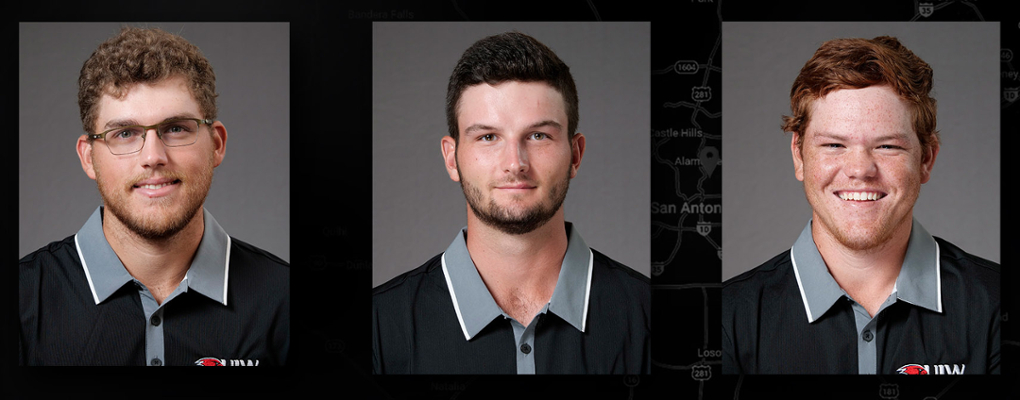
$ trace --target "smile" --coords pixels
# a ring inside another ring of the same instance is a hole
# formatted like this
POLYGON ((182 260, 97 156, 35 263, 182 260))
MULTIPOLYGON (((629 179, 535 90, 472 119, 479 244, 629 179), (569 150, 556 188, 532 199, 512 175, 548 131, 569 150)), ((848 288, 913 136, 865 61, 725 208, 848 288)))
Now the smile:
POLYGON ((836 194, 843 200, 848 201, 873 201, 878 200, 886 196, 885 194, 878 192, 859 191, 861 192, 840 192, 836 194))
POLYGON ((157 189, 161 188, 165 186, 171 185, 176 183, 176 181, 172 181, 174 182, 169 182, 161 184, 137 185, 136 187, 144 189, 157 189))

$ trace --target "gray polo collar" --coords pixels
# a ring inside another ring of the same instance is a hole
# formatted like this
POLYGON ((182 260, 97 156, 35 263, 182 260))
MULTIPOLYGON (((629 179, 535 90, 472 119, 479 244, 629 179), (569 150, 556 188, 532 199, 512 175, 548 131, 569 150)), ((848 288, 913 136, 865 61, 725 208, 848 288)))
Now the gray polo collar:
MULTIPOLYGON (((466 340, 470 340, 495 318, 505 314, 496 303, 483 282, 467 250, 465 238, 467 233, 464 226, 442 256, 442 268, 455 310, 466 340)), ((548 311, 552 312, 583 333, 585 329, 591 280, 593 254, 572 224, 567 222, 565 226, 568 238, 568 245, 561 267, 557 283, 548 305, 548 311)))
MULTIPOLYGON (((102 206, 99 206, 75 236, 75 242, 79 258, 84 269, 94 300, 97 305, 106 299, 125 284, 134 280, 125 268, 105 238, 102 227, 102 206)), ((185 290, 192 289, 227 306, 227 285, 229 261, 230 238, 208 211, 203 208, 204 224, 204 234, 190 267, 184 279, 185 290)))
MULTIPOLYGON (((933 237, 914 218, 903 265, 896 281, 893 291, 897 299, 938 312, 942 312, 939 248, 933 237)), ((825 312, 838 300, 846 294, 830 274, 813 240, 810 220, 791 249, 791 260, 809 323, 813 322, 825 312)))

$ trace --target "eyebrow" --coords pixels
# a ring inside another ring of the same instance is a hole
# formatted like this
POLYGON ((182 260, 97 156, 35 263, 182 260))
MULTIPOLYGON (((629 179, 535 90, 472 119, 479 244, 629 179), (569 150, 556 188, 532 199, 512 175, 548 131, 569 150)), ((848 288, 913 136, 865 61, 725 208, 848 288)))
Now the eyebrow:
MULTIPOLYGON (((104 127, 104 129, 112 129, 125 127, 130 126, 141 126, 142 124, 133 119, 113 119, 115 120, 108 121, 104 127)), ((159 122, 158 124, 162 124, 171 120, 180 119, 185 119, 198 118, 189 114, 180 114, 168 117, 159 122)))
POLYGON ((550 120, 545 120, 536 123, 529 126, 528 129, 534 129, 544 127, 552 127, 556 129, 562 129, 562 125, 556 121, 550 120))
MULTIPOLYGON (((551 127, 557 129, 562 130, 562 125, 556 121, 550 120, 544 120, 528 126, 526 129, 535 129, 543 127, 551 127)), ((473 124, 465 129, 463 133, 468 134, 478 131, 498 131, 498 129, 494 127, 482 124, 473 124)))
MULTIPOLYGON (((905 133, 901 132, 897 132, 880 136, 870 141, 875 142, 882 142, 892 140, 905 140, 909 141, 910 134, 905 133)), ((816 137, 833 139, 838 140, 847 140, 847 135, 844 135, 827 132, 816 132, 814 136, 816 137)))

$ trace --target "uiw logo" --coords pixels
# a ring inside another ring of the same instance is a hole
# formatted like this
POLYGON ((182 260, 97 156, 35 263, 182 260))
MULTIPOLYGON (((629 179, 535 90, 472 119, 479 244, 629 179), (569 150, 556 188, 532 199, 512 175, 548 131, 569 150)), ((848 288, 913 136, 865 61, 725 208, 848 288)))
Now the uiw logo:
POLYGON ((939 364, 933 365, 907 364, 897 369, 897 374, 912 375, 960 375, 964 374, 965 364, 939 364))
POLYGON ((212 357, 204 357, 195 361, 195 364, 199 366, 259 366, 259 360, 226 359, 220 359, 212 357))

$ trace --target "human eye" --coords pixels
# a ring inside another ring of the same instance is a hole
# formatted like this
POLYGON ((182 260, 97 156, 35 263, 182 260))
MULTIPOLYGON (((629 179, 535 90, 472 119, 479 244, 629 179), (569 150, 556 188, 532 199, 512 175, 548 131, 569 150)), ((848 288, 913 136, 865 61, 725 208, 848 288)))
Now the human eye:
POLYGON ((173 120, 175 121, 170 121, 160 126, 161 133, 173 135, 185 135, 195 131, 198 125, 192 120, 173 120))
POLYGON ((494 134, 483 134, 485 135, 480 135, 478 139, 480 141, 486 142, 490 142, 494 141, 496 137, 495 136, 494 134))
POLYGON ((531 138, 535 140, 541 140, 548 139, 549 135, 545 133, 541 132, 536 132, 531 134, 531 138))
POLYGON ((133 126, 132 127, 120 128, 109 132, 106 136, 106 140, 111 141, 128 141, 137 137, 140 137, 141 133, 141 128, 133 126))

